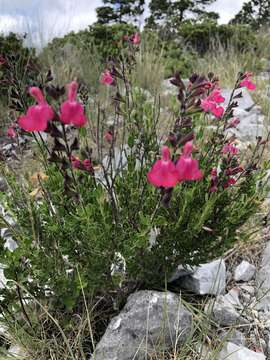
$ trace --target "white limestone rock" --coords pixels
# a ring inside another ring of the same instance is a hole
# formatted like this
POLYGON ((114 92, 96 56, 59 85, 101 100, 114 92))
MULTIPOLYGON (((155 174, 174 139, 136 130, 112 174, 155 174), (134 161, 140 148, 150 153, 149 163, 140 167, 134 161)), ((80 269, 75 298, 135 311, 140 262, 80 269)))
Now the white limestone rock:
POLYGON ((243 346, 239 346, 231 342, 227 342, 224 346, 218 357, 218 360, 266 360, 265 354, 261 353, 252 351, 247 348, 243 346))
POLYGON ((251 280, 254 276, 255 275, 256 267, 248 262, 248 261, 243 260, 236 268, 234 274, 234 280, 238 282, 238 281, 242 281, 247 282, 251 280))
POLYGON ((218 258, 218 260, 198 266, 193 274, 185 276, 179 279, 180 286, 186 289, 191 291, 196 294, 200 295, 204 295, 208 294, 215 295, 224 294, 226 286, 226 266, 224 260, 218 258))

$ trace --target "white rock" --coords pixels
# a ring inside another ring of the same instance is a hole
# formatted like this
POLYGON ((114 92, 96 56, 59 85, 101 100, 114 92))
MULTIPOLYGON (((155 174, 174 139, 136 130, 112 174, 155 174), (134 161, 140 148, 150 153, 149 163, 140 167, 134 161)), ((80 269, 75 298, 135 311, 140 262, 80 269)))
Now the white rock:
MULTIPOLYGON (((178 91, 178 88, 172 84, 171 84, 170 80, 173 78, 169 78, 164 80, 162 86, 163 87, 162 94, 166 96, 169 95, 177 95, 178 91)), ((189 82, 189 80, 187 79, 182 79, 183 82, 185 86, 188 86, 189 82)))
POLYGON ((180 286, 197 294, 202 295, 210 294, 215 295, 224 294, 226 285, 226 266, 224 260, 220 259, 207 264, 203 264, 199 265, 193 274, 182 277, 179 282, 180 286))
MULTIPOLYGON (((262 136, 263 138, 267 136, 268 129, 265 118, 260 107, 255 104, 248 90, 244 88, 238 89, 235 93, 236 95, 242 92, 243 97, 238 99, 234 100, 238 102, 238 106, 234 110, 234 116, 239 118, 240 122, 236 129, 230 129, 226 132, 230 134, 235 134, 240 141, 247 142, 256 142, 256 136, 262 136)), ((223 89, 222 94, 225 98, 224 106, 226 107, 228 104, 232 89, 223 89)))
POLYGON ((247 112, 246 110, 236 108, 234 111, 234 116, 239 118, 240 122, 237 128, 233 128, 226 131, 229 135, 235 134, 240 141, 247 142, 252 142, 252 143, 256 142, 256 137, 260 136, 265 139, 267 135, 268 128, 265 124, 265 119, 264 115, 256 113, 251 112, 247 112))
POLYGON ((244 318, 241 315, 232 304, 225 296, 221 295, 215 299, 211 300, 206 304, 205 308, 205 312, 211 317, 212 317, 215 322, 222 326, 231 326, 237 324, 245 325, 249 322, 244 318))
POLYGON ((25 358, 27 354, 26 354, 25 350, 20 347, 19 345, 15 344, 13 345, 11 345, 8 351, 8 354, 15 358, 17 358, 21 359, 25 358))
POLYGON ((227 342, 224 346, 218 357, 218 360, 264 360, 266 359, 265 354, 252 351, 245 347, 241 346, 239 346, 231 342, 227 342))
POLYGON ((255 274, 256 268, 255 266, 244 260, 236 267, 234 274, 234 280, 237 281, 246 281, 246 282, 251 280, 255 274))
POLYGON ((18 246, 17 242, 12 239, 12 237, 9 237, 5 239, 4 248, 7 249, 12 252, 18 248, 18 246))
POLYGON ((270 309, 270 243, 269 241, 263 253, 262 264, 261 262, 261 267, 257 273, 256 278, 256 284, 258 291, 258 301, 256 307, 259 310, 265 310, 269 311, 270 309))
POLYGON ((224 331, 221 335, 222 341, 230 342, 240 346, 245 346, 246 344, 246 340, 245 335, 241 332, 235 329, 232 329, 228 331, 224 331))
POLYGON ((145 291, 139 291, 129 296, 125 306, 118 316, 112 319, 99 343, 96 346, 95 353, 91 359, 96 360, 145 360, 148 354, 156 350, 155 346, 159 343, 164 351, 168 350, 177 343, 179 346, 184 343, 190 334, 192 329, 192 314, 181 305, 181 301, 177 295, 169 292, 145 291))
POLYGON ((255 291, 254 287, 249 285, 244 284, 239 286, 241 290, 251 295, 252 297, 255 293, 255 291))
POLYGON ((225 296, 224 294, 224 298, 234 306, 238 308, 242 308, 242 305, 239 299, 240 291, 241 290, 235 287, 236 288, 232 288, 225 296))
POLYGON ((185 276, 194 274, 195 270, 196 272, 196 267, 193 267, 189 265, 183 266, 184 265, 179 265, 175 271, 172 274, 169 280, 170 283, 173 282, 177 281, 177 284, 179 281, 181 285, 181 278, 185 277, 185 276))
MULTIPOLYGON (((238 102, 238 108, 242 109, 247 110, 251 109, 255 104, 248 90, 244 88, 242 88, 235 91, 235 95, 238 95, 241 91, 242 93, 242 98, 236 99, 234 100, 238 102)), ((227 107, 232 91, 232 89, 223 89, 222 91, 222 95, 223 95, 225 99, 224 106, 227 107)))

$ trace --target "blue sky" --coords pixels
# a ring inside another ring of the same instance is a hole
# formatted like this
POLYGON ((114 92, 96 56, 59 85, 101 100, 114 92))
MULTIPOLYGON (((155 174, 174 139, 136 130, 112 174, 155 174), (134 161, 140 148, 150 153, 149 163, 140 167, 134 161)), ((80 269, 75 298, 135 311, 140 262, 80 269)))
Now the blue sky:
MULTIPOLYGON (((33 35, 30 41, 38 45, 42 45, 55 36, 63 35, 71 30, 77 31, 84 28, 95 21, 95 8, 101 5, 102 0, 0 0, 0 32, 7 32, 11 31, 20 32, 29 32, 33 35)), ((220 13, 222 23, 228 22, 234 14, 238 12, 245 0, 218 0, 209 8, 220 13)))

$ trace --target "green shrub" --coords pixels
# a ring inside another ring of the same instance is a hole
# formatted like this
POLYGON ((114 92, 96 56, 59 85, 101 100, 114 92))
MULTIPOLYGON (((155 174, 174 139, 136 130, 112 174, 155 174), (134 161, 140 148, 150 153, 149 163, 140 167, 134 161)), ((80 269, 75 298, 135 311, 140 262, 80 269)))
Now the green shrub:
MULTIPOLYGON (((31 179, 24 179, 5 171, 11 193, 2 194, 1 199, 7 210, 16 220, 17 226, 9 226, 18 246, 12 253, 1 242, 0 263, 5 265, 4 275, 10 280, 7 287, 1 290, 1 309, 6 318, 11 320, 15 317, 24 329, 29 329, 17 314, 25 314, 22 299, 30 294, 52 312, 59 324, 69 331, 69 323, 74 315, 82 313, 83 295, 100 310, 98 304, 105 302, 105 317, 118 307, 130 291, 143 287, 161 287, 178 264, 198 264, 220 255, 236 241, 239 228, 257 209, 262 199, 262 191, 256 184, 265 174, 260 162, 264 146, 260 138, 250 157, 245 158, 243 154, 222 153, 225 146, 234 140, 224 132, 229 127, 236 99, 233 97, 222 118, 218 120, 202 113, 200 102, 216 84, 216 77, 205 78, 193 74, 190 88, 185 88, 179 76, 175 76, 173 83, 177 86, 179 104, 174 100, 171 121, 160 112, 158 97, 152 98, 136 85, 136 77, 132 84, 136 48, 130 43, 125 57, 114 61, 108 69, 113 81, 107 92, 109 96, 105 101, 93 103, 90 98, 85 104, 89 122, 88 127, 77 129, 59 122, 59 106, 63 99, 51 86, 46 87, 47 101, 54 106, 55 116, 47 129, 51 142, 40 141, 38 133, 27 133, 35 138, 41 148, 41 158, 46 176, 40 173, 31 179), (188 158, 197 164, 196 158, 203 173, 203 178, 197 181, 182 181, 173 188, 156 188, 147 182, 147 176, 150 169, 158 158, 161 143, 169 145, 174 163, 183 155, 183 146, 193 138, 196 148, 188 158), (164 137, 164 128, 169 126, 172 131, 164 137), (212 131, 208 128, 213 122, 218 126, 212 131)), ((35 312, 31 310, 29 333, 34 331, 41 339, 44 331, 57 332, 47 319, 45 329, 39 325, 40 311, 35 319, 35 312)), ((245 75, 239 74, 234 90, 239 87, 245 75)), ((96 340, 104 327, 102 314, 102 324, 97 326, 96 340)), ((2 215, 2 226, 8 226, 7 222, 2 215)))
POLYGON ((48 45, 48 49, 59 49, 63 48, 66 44, 70 44, 81 49, 87 48, 94 47, 99 54, 102 60, 106 61, 110 58, 117 56, 119 56, 122 50, 123 42, 123 37, 126 35, 131 35, 137 30, 133 25, 125 24, 103 25, 98 23, 88 27, 88 29, 79 31, 78 33, 71 32, 62 38, 56 38, 48 45))
POLYGON ((183 38, 184 43, 189 45, 201 54, 203 54, 212 49, 220 45, 224 48, 230 47, 234 47, 236 51, 255 50, 257 46, 256 35, 250 27, 243 25, 219 25, 213 22, 194 23, 190 22, 186 22, 182 24, 178 34, 183 38))
POLYGON ((3 105, 7 105, 11 108, 17 110, 22 111, 26 109, 28 105, 26 101, 26 95, 27 86, 34 85, 38 75, 39 70, 34 49, 29 49, 23 45, 24 38, 12 33, 6 36, 0 36, 0 55, 1 57, 0 74, 1 87, 0 92, 0 98, 3 105), (13 99, 16 98, 16 101, 13 99))
POLYGON ((40 71, 34 49, 30 49, 23 46, 24 38, 14 33, 11 33, 5 36, 0 34, 0 106, 1 110, 0 121, 0 134, 5 132, 7 125, 11 123, 10 114, 8 110, 12 110, 12 115, 17 111, 22 112, 28 107, 29 103, 26 95, 28 86, 37 84, 40 79, 40 71))

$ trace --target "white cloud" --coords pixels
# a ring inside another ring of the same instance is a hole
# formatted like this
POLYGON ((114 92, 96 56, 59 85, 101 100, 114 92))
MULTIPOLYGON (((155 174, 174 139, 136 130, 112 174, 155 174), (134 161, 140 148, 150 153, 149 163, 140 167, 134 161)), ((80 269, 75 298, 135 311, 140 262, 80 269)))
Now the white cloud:
POLYGON ((0 32, 7 33, 11 31, 18 32, 25 32, 30 33, 30 37, 28 41, 33 42, 36 46, 41 46, 54 37, 63 35, 72 30, 76 31, 85 28, 96 20, 95 8, 101 4, 101 0, 79 0, 75 1, 65 0, 0 0, 0 32))
POLYGON ((212 10, 213 11, 217 11, 220 15, 220 23, 228 23, 241 9, 244 2, 247 2, 247 0, 218 0, 208 8, 212 10))
MULTIPOLYGON (((102 4, 102 0, 12 0, 0 0, 0 32, 8 33, 9 31, 20 32, 20 33, 27 32, 31 34, 30 40, 37 46, 41 46, 54 37, 63 35, 71 30, 76 31, 85 28, 96 20, 96 16, 95 9, 102 4)), ((219 12, 221 17, 221 23, 227 23, 241 8, 244 0, 217 0, 209 9, 219 12)), ((147 0, 146 3, 150 2, 147 0)))

